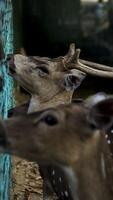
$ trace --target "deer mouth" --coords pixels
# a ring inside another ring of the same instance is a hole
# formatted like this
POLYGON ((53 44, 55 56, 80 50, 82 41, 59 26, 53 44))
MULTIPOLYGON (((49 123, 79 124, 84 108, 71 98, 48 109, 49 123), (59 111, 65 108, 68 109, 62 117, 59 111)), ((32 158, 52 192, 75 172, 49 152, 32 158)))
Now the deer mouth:
POLYGON ((7 58, 9 70, 9 75, 13 76, 16 72, 16 67, 14 63, 14 57, 15 56, 11 55, 7 58))
POLYGON ((15 70, 15 66, 9 65, 9 75, 13 76, 16 72, 15 70))

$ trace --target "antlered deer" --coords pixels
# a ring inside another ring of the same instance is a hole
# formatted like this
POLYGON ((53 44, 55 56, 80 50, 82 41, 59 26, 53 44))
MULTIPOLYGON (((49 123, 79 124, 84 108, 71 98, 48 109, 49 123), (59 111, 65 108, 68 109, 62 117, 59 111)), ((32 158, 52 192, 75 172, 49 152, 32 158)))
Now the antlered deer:
POLYGON ((5 133, 0 135, 0 147, 1 151, 17 155, 35 162, 46 165, 47 167, 54 166, 54 172, 52 169, 50 179, 54 190, 58 196, 60 200, 108 200, 113 200, 113 161, 110 155, 109 148, 105 138, 105 131, 113 124, 113 97, 109 97, 103 94, 97 94, 81 103, 62 105, 42 111, 9 119, 3 122, 5 133), (62 175, 58 177, 55 170, 56 170, 62 175))
MULTIPOLYGON (((31 98, 30 103, 28 107, 28 113, 46 108, 53 107, 62 103, 67 103, 71 102, 73 93, 75 89, 79 86, 85 77, 87 73, 98 76, 110 77, 113 78, 113 72, 112 68, 79 59, 79 55, 80 51, 79 49, 75 50, 75 48, 74 44, 71 44, 70 47, 68 54, 64 56, 52 59, 48 58, 35 56, 29 57, 21 55, 14 55, 14 56, 9 62, 9 69, 12 76, 17 80, 19 84, 25 88, 31 95, 31 98)), ((44 195, 44 196, 48 196, 45 193, 48 193, 44 191, 44 195)), ((44 166, 44 171, 46 171, 44 166)))
POLYGON ((87 74, 90 74, 96 76, 104 77, 113 78, 113 71, 112 67, 110 67, 106 66, 79 59, 80 50, 78 49, 75 50, 75 45, 71 43, 69 51, 65 56, 59 56, 61 57, 51 59, 47 57, 31 56, 24 56, 19 54, 13 55, 15 56, 11 58, 9 62, 9 70, 14 79, 17 80, 20 85, 31 94, 31 99, 28 111, 29 113, 35 111, 43 109, 52 106, 50 107, 57 105, 61 103, 66 103, 71 102, 73 93, 75 89, 80 86, 81 82, 83 81, 87 74))

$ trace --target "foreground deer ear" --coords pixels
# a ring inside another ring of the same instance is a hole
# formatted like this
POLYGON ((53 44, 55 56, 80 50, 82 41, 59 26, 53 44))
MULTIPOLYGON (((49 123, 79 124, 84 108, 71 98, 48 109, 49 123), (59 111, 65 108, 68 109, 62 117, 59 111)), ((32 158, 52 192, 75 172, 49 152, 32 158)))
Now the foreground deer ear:
POLYGON ((74 90, 80 86, 82 81, 83 81, 86 76, 86 74, 78 70, 74 69, 72 70, 70 70, 70 72, 64 75, 64 80, 63 85, 67 91, 74 90))
POLYGON ((89 122, 95 126, 96 128, 103 129, 107 130, 108 129, 113 125, 113 97, 106 97, 104 95, 102 99, 102 96, 101 94, 101 99, 99 99, 99 94, 98 97, 98 101, 94 103, 94 101, 92 106, 90 106, 89 111, 88 118, 89 122))

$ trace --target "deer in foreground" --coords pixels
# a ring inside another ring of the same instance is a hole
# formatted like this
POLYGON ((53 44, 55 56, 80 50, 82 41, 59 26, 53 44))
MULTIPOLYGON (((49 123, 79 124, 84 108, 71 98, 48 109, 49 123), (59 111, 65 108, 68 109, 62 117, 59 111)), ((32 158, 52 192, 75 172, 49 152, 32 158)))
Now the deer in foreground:
POLYGON ((113 200, 113 161, 110 155, 110 151, 105 136, 105 131, 113 124, 113 97, 109 97, 105 94, 99 93, 87 99, 81 103, 77 103, 62 105, 26 115, 15 117, 3 121, 2 126, 4 129, 5 134, 0 134, 0 151, 10 153, 47 166, 54 166, 54 170, 51 171, 51 183, 60 200, 113 200), (55 169, 62 175, 57 178, 55 169))
MULTIPOLYGON (((31 95, 31 99, 28 107, 27 104, 28 113, 40 110, 46 108, 53 107, 62 103, 64 104, 71 102, 73 93, 75 89, 80 86, 81 83, 85 77, 87 73, 98 76, 111 77, 112 79, 113 75, 112 68, 82 60, 79 59, 79 55, 80 51, 77 49, 76 51, 74 44, 71 44, 69 51, 65 56, 52 59, 44 57, 32 56, 34 57, 29 57, 21 55, 16 55, 11 59, 9 61, 9 70, 11 75, 17 80, 19 84, 27 90, 31 95)), ((44 181, 44 195, 46 200, 48 195, 47 196, 48 186, 46 190, 46 181, 44 181)), ((25 107, 19 107, 20 112, 22 113, 22 109, 20 109, 25 107)), ((43 170, 46 171, 45 166, 43 170)), ((24 111, 27 109, 23 109, 24 111)), ((42 165, 40 168, 42 169, 42 165)), ((47 176, 46 179, 47 180, 47 176)))

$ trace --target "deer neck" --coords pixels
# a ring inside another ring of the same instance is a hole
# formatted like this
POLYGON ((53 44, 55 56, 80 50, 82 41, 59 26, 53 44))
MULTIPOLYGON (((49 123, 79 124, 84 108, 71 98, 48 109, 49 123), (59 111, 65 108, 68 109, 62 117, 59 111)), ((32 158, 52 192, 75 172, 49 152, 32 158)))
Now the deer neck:
POLYGON ((58 106, 56 105, 70 103, 72 99, 73 91, 67 92, 68 91, 63 91, 61 92, 60 92, 50 99, 49 99, 45 101, 42 99, 37 95, 32 95, 29 106, 28 110, 28 114, 29 113, 45 109, 51 107, 58 106))
POLYGON ((89 159, 89 162, 87 163, 82 163, 78 170, 74 168, 73 170, 77 181, 77 185, 75 188, 77 192, 78 198, 80 200, 112 200, 113 198, 113 163, 111 159, 108 155, 108 158, 105 157, 104 153, 101 153, 97 160, 95 159, 89 159))

